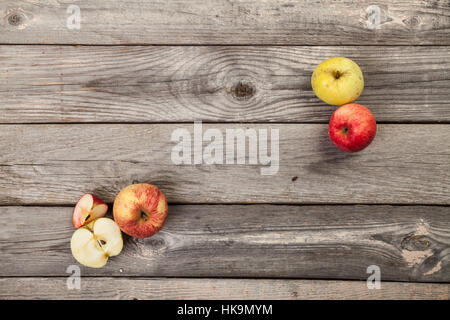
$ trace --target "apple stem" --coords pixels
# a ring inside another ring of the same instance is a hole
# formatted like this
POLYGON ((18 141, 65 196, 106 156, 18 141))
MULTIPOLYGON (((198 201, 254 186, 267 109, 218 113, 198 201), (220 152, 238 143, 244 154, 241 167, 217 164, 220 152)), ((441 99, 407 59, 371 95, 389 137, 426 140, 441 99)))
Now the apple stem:
POLYGON ((349 126, 344 126, 346 127, 342 128, 341 133, 344 135, 348 135, 349 128, 347 127, 349 126))
POLYGON ((148 219, 148 218, 147 214, 143 211, 141 211, 141 216, 144 220, 145 221, 149 220, 148 219))

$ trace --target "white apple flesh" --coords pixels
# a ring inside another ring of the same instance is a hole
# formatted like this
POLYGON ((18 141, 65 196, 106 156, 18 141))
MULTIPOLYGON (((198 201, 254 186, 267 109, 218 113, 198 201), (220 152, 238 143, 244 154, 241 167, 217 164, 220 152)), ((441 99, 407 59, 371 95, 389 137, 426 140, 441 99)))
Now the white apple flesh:
POLYGON ((71 239, 71 249, 73 257, 82 265, 93 268, 102 268, 107 262, 109 257, 116 256, 122 251, 123 245, 122 235, 119 227, 112 219, 106 218, 100 218, 93 221, 87 225, 75 231, 71 239))
POLYGON ((91 194, 84 194, 78 201, 74 209, 73 216, 73 224, 76 229, 83 226, 98 218, 105 216, 108 210, 108 207, 103 201, 91 194))

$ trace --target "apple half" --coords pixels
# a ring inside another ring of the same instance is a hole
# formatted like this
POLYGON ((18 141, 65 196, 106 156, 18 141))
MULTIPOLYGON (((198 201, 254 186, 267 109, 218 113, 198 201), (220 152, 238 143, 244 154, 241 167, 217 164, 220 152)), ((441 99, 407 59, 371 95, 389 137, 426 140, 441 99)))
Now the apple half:
POLYGON ((73 216, 73 225, 75 228, 79 228, 101 217, 105 216, 108 210, 108 207, 103 201, 91 194, 84 194, 78 201, 74 209, 73 216))
POLYGON ((99 218, 85 226, 76 230, 72 236, 71 241, 71 249, 73 257, 82 265, 93 268, 102 268, 107 262, 109 257, 116 256, 122 251, 123 245, 122 235, 119 227, 112 219, 106 218, 99 218))

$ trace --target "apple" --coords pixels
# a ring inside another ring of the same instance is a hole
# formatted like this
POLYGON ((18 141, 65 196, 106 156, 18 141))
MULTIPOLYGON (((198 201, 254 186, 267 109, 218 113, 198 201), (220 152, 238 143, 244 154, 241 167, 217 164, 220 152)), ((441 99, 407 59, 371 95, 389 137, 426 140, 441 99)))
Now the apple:
POLYGON ((376 134, 377 128, 376 122, 374 117, 368 108, 358 104, 352 103, 339 107, 332 115, 329 124, 329 135, 332 142, 340 149, 347 152, 357 152, 367 147, 373 140, 376 134))
POLYGON ((161 229, 166 219, 168 212, 168 207, 166 199, 163 193, 156 186, 148 184, 136 184, 125 187, 115 198, 113 210, 114 219, 124 233, 137 238, 144 238, 152 236, 161 229))
POLYGON ((93 268, 100 268, 104 266, 110 257, 118 255, 121 251, 123 247, 123 241, 120 229, 116 223, 111 219, 103 217, 95 220, 83 227, 76 230, 72 236, 71 241, 71 249, 73 257, 81 264, 93 268))
POLYGON ((357 99, 363 91, 364 85, 363 75, 358 65, 353 61, 344 57, 335 57, 324 61, 317 66, 312 75, 311 84, 314 92, 318 98, 331 105, 341 105, 349 103, 357 99))
POLYGON ((101 200, 91 194, 84 194, 78 201, 74 209, 73 214, 73 224, 76 229, 83 226, 98 218, 105 216, 108 210, 108 206, 101 200))

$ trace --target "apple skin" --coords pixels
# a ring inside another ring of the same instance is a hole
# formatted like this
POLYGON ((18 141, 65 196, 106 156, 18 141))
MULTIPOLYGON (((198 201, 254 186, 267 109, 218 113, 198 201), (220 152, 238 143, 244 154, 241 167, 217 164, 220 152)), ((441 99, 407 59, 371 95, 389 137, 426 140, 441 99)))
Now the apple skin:
POLYGON ((77 203, 74 208, 72 221, 75 228, 79 228, 88 224, 94 220, 99 218, 105 216, 108 210, 108 206, 100 199, 91 194, 85 194, 80 197, 77 203), (83 207, 82 202, 85 202, 86 198, 89 198, 88 203, 89 201, 89 207, 83 207))
POLYGON ((312 89, 318 98, 331 105, 336 105, 338 106, 349 103, 357 99, 363 91, 364 85, 364 81, 362 72, 358 65, 353 61, 344 57, 335 57, 324 61, 317 66, 312 75, 311 81, 312 89))
POLYGON ((358 104, 352 103, 339 107, 332 115, 329 124, 329 135, 331 140, 340 150, 348 152, 357 152, 367 147, 373 140, 376 134, 377 128, 376 121, 373 115, 368 108, 358 104))
POLYGON ((113 211, 114 219, 124 233, 136 238, 146 238, 151 236, 158 232, 162 227, 166 219, 168 212, 168 205, 164 194, 156 186, 148 184, 135 184, 126 187, 120 191, 114 202, 113 211))

